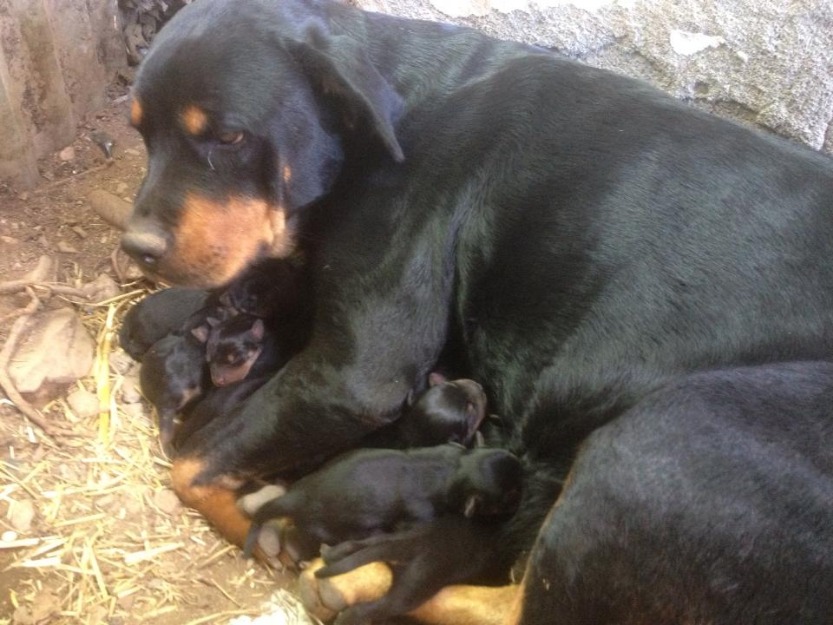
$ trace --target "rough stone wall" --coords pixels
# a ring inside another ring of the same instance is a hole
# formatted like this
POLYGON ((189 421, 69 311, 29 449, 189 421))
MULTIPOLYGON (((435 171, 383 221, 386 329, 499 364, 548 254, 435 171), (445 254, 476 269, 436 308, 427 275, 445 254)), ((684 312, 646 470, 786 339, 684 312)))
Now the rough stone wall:
POLYGON ((566 55, 599 66, 644 79, 677 96, 720 114, 761 126, 833 153, 833 0, 355 0, 364 8, 398 15, 453 22, 478 28, 500 38, 521 40, 554 49, 566 55))
POLYGON ((104 104, 105 90, 116 69, 127 63, 118 27, 116 0, 0 0, 0 159, 0 178, 25 187, 37 183, 37 159, 72 142, 77 122, 87 113, 101 108, 104 104))

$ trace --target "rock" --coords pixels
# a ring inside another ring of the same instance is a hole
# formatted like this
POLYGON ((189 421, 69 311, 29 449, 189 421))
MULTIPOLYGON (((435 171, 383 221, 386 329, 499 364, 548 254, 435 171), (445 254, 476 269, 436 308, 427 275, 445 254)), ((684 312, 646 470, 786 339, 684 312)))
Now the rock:
POLYGON ((121 408, 127 417, 134 419, 144 419, 148 421, 149 417, 144 406, 140 401, 132 404, 124 404, 121 408))
POLYGON ((68 146, 59 152, 59 159, 64 162, 68 162, 75 159, 75 152, 73 146, 68 146))
POLYGON ((68 386, 89 373, 94 358, 95 344, 74 311, 64 308, 37 315, 27 324, 23 339, 13 354, 9 368, 9 375, 20 393, 35 406, 40 407, 61 395, 68 386))
POLYGON ((12 245, 16 245, 20 243, 21 242, 17 239, 13 237, 7 235, 3 235, 1 236, 0 237, 0 241, 7 244, 12 245))
MULTIPOLYGON (((123 349, 119 348, 111 352, 109 360, 109 368, 115 373, 121 375, 126 375, 136 363, 123 349)), ((137 368, 136 376, 138 376, 138 370, 137 368)))
POLYGON ((0 536, 0 542, 9 543, 16 541, 18 537, 18 533, 12 530, 8 530, 3 532, 0 536))
POLYGON ((35 507, 32 501, 28 500, 13 501, 7 515, 10 523, 14 530, 22 534, 27 534, 31 531, 32 525, 35 515, 35 507))
POLYGON ((125 201, 113 194, 101 189, 95 189, 88 194, 87 198, 94 211, 100 216, 110 225, 118 229, 123 230, 126 226, 128 220, 132 211, 132 204, 125 201))
POLYGON ((127 376, 124 379, 120 391, 120 399, 125 404, 135 404, 139 402, 142 397, 139 384, 138 373, 137 375, 127 376))
POLYGON ((787 3, 776 0, 744 0, 706 3, 698 0, 371 0, 357 0, 361 8, 404 16, 458 23, 478 28, 497 38, 524 41, 556 50, 566 56, 649 81, 672 95, 722 115, 758 125, 816 148, 833 152, 833 27, 833 3, 822 0, 799 0, 787 3))
POLYGON ((24 276, 24 281, 31 282, 52 282, 57 280, 57 272, 58 264, 52 257, 45 255, 39 257, 38 262, 35 268, 24 276))
POLYGON ((144 511, 144 500, 141 491, 137 491, 130 496, 125 496, 121 502, 121 505, 124 509, 128 517, 135 518, 144 511))
POLYGON ((56 246, 58 251, 62 253, 76 254, 80 252, 72 245, 64 241, 59 241, 56 246))
POLYGON ((173 490, 169 489, 163 489, 155 492, 153 499, 154 505, 167 515, 172 515, 178 512, 182 509, 182 505, 179 499, 173 490))
POLYGON ((87 296, 90 302, 99 302, 108 300, 119 295, 121 291, 119 287, 116 283, 109 275, 102 273, 93 281, 83 285, 81 289, 87 296))
MULTIPOLYGON (((44 625, 52 621, 52 619, 62 609, 60 597, 54 592, 45 590, 40 590, 32 599, 31 606, 20 605, 15 611, 12 618, 13 625, 44 625)), ((90 622, 102 622, 100 621, 87 621, 90 622)))
POLYGON ((67 402, 74 413, 80 418, 88 418, 97 415, 100 411, 100 402, 96 394, 84 389, 76 389, 67 396, 67 402))

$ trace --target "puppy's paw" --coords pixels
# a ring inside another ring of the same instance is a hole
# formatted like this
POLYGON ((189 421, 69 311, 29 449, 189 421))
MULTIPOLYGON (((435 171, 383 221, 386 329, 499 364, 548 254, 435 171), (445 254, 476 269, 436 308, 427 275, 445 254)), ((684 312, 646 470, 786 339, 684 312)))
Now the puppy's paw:
POLYGON ((286 492, 286 488, 277 484, 269 484, 256 491, 245 495, 239 498, 237 502, 239 508, 250 517, 254 515, 260 507, 261 507, 267 502, 282 496, 286 492))

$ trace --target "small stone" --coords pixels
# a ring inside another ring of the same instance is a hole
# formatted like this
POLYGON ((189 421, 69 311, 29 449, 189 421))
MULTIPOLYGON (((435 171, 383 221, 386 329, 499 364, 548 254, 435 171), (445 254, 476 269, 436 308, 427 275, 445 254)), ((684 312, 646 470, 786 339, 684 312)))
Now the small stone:
POLYGON ((24 339, 19 345, 12 357, 8 372, 21 394, 39 407, 61 395, 69 385, 89 373, 94 358, 95 344, 77 314, 72 309, 62 308, 37 315, 28 324, 24 339))
POLYGON ((121 386, 120 397, 121 401, 125 404, 136 404, 141 400, 142 396, 139 384, 138 376, 126 376, 121 386))
POLYGON ((124 150, 124 154, 126 155, 133 156, 140 156, 140 152, 132 148, 128 148, 124 150))
POLYGON ((126 375, 136 363, 123 349, 120 348, 111 352, 109 360, 110 369, 115 373, 121 375, 126 375))
POLYGON ((102 273, 93 281, 83 285, 81 289, 87 296, 91 302, 100 302, 111 299, 121 293, 120 288, 116 283, 109 275, 102 273))
POLYGON ((86 232, 82 227, 78 226, 74 226, 70 229, 74 232, 82 239, 84 239, 88 236, 86 232))
POLYGON ((121 195, 126 194, 129 188, 126 182, 119 182, 116 187, 116 194, 121 195))
POLYGON ((8 543, 17 540, 18 536, 18 533, 12 530, 8 530, 3 532, 0 536, 0 541, 8 543))
POLYGON ((112 494, 107 494, 97 498, 95 501, 95 505, 100 509, 110 509, 113 507, 115 500, 115 496, 111 493, 112 494))
POLYGON ((163 489, 156 492, 153 499, 155 506, 168 515, 172 515, 178 512, 183 507, 179 499, 173 490, 169 489, 163 489))
POLYGON ((66 162, 71 161, 75 159, 75 152, 73 146, 68 146, 59 152, 59 157, 61 161, 66 162))
POLYGON ((128 516, 134 518, 143 512, 144 508, 144 502, 140 492, 133 495, 125 497, 122 504, 128 516))
POLYGON ((100 411, 100 402, 97 395, 85 389, 78 389, 67 395, 67 400, 74 413, 80 418, 87 418, 97 415, 100 411))
POLYGON ((140 402, 129 404, 125 404, 121 406, 122 411, 124 412, 126 416, 132 419, 147 419, 148 417, 144 405, 140 402))
POLYGON ((59 241, 56 246, 58 251, 64 253, 76 254, 79 253, 77 248, 68 243, 64 241, 59 241))
POLYGON ((24 191, 25 192, 21 192, 18 196, 19 200, 24 201, 24 202, 29 200, 30 195, 29 193, 24 191))
POLYGON ((1 235, 3 236, 0 236, 0 241, 7 244, 12 245, 16 245, 20 243, 21 242, 17 239, 13 237, 5 235, 1 235))
MULTIPOLYGON (((39 625, 44 623, 51 622, 53 616, 55 616, 62 609, 60 597, 51 591, 43 590, 35 595, 32 600, 32 618, 34 623, 39 625)), ((91 622, 102 622, 100 621, 88 621, 91 622)))
POLYGON ((14 501, 9 509, 8 516, 10 524, 17 532, 25 534, 30 532, 35 515, 35 508, 33 503, 29 500, 24 500, 20 501, 14 501))

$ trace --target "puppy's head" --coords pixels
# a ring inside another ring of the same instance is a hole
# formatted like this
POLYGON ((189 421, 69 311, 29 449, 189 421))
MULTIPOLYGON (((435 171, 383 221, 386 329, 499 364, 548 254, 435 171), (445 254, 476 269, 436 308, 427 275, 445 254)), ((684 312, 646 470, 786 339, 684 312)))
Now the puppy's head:
POLYGON ((364 111, 374 125, 381 124, 395 145, 394 158, 402 158, 391 127, 393 108, 384 81, 367 83, 366 59, 356 58, 356 50, 344 48, 328 33, 325 22, 314 17, 302 2, 204 0, 182 9, 161 32, 140 69, 133 89, 130 122, 143 136, 149 155, 148 169, 121 244, 147 274, 176 284, 209 288, 225 285, 259 258, 287 256, 294 247, 298 211, 327 194, 341 170, 343 158, 344 124, 333 96, 333 84, 341 85, 340 97, 357 102, 350 110, 364 111), (358 69, 359 85, 348 76, 358 69))
POLYGON ((508 451, 501 449, 483 449, 470 450, 463 456, 449 492, 450 500, 454 506, 467 517, 478 516, 500 516, 513 514, 517 508, 520 501, 523 481, 523 470, 520 460, 508 451))

